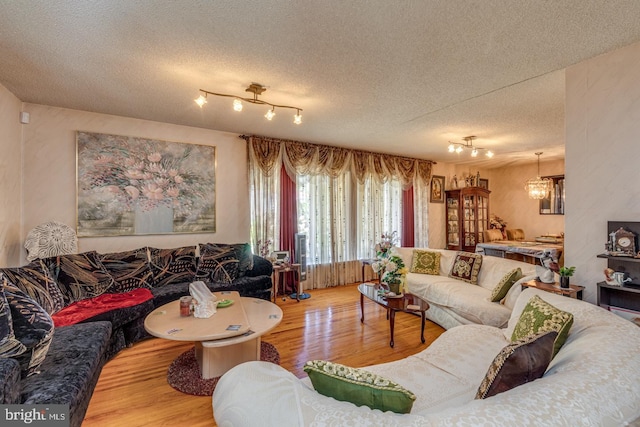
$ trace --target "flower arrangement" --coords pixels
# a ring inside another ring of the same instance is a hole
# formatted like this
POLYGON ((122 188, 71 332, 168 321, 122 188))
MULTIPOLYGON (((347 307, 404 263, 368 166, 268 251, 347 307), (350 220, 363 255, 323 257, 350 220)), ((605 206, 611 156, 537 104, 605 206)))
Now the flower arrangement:
POLYGON ((394 247, 398 240, 397 231, 391 232, 384 232, 381 236, 381 241, 375 246, 376 254, 376 258, 382 258, 386 256, 392 247, 394 247))
POLYGON ((375 272, 380 275, 380 282, 388 285, 391 291, 397 294, 402 291, 402 287, 406 273, 408 272, 402 259, 398 256, 394 254, 391 254, 387 256, 380 258, 372 264, 372 267, 375 272), (394 289, 397 284, 397 288, 395 291, 394 289))
POLYGON ((258 252, 261 257, 266 258, 270 255, 271 252, 270 249, 272 242, 269 238, 263 242, 262 240, 258 240, 257 245, 258 243, 258 252))
POLYGON ((489 223, 491 229, 498 229, 502 230, 506 229, 507 223, 501 218, 494 214, 491 214, 490 220, 489 223))
POLYGON ((404 282, 404 278, 407 272, 407 269, 402 259, 392 251, 398 240, 397 231, 392 232, 384 232, 381 236, 381 241, 375 246, 376 252, 376 260, 372 265, 374 272, 380 276, 381 283, 385 284, 389 287, 391 291, 397 294, 401 292, 404 282))

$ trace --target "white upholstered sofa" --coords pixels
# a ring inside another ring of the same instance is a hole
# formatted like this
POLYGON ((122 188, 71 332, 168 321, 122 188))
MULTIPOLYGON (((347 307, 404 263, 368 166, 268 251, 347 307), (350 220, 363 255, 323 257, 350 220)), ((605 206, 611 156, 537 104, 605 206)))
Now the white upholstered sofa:
POLYGON ((249 362, 233 368, 220 379, 213 396, 214 417, 219 426, 422 426, 618 426, 627 425, 640 417, 640 328, 629 322, 593 304, 527 288, 518 295, 506 329, 483 325, 465 325, 451 328, 420 353, 395 362, 365 367, 369 371, 386 377, 412 391, 417 397, 410 414, 399 414, 355 406, 317 393, 306 378, 301 380, 279 366, 265 362, 249 362), (558 308, 573 314, 574 322, 566 342, 551 362, 543 377, 483 400, 474 399, 479 386, 495 356, 506 346, 523 309, 534 294, 558 308))
POLYGON ((527 263, 496 257, 482 255, 482 263, 479 273, 477 285, 471 285, 466 282, 448 277, 449 272, 456 257, 457 251, 437 249, 426 249, 404 248, 393 248, 396 254, 402 258, 407 268, 411 268, 414 250, 434 251, 441 254, 439 275, 418 274, 409 272, 406 276, 406 284, 409 291, 424 300, 429 302, 430 307, 426 314, 427 318, 447 329, 464 324, 478 324, 499 327, 505 327, 508 320, 515 301, 521 290, 521 283, 535 278, 535 266, 527 263), (521 268, 523 277, 514 284, 504 300, 504 304, 489 301, 492 291, 504 275, 516 268, 521 268))

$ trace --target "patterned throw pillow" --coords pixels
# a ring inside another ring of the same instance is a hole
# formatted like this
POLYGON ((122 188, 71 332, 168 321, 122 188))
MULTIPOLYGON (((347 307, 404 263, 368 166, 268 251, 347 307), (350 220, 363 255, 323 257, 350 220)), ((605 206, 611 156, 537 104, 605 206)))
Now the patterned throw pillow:
POLYGON ((65 305, 64 298, 61 291, 48 270, 39 261, 35 261, 25 266, 18 268, 4 268, 0 269, 0 275, 4 275, 8 282, 21 290, 35 301, 50 314, 52 314, 62 309, 65 305))
POLYGON ((361 369, 352 368, 339 364, 326 361, 314 360, 306 363, 303 369, 309 376, 315 390, 324 395, 342 401, 347 401, 359 406, 365 405, 372 409, 379 409, 383 411, 392 411, 398 413, 409 413, 416 398, 414 394, 401 386, 385 378, 361 369))
POLYGON ((450 271, 448 277, 461 280, 473 284, 477 284, 479 272, 482 264, 482 255, 460 251, 457 254, 450 271))
POLYGON ((5 280, 0 281, 0 358, 16 357, 25 352, 27 349, 15 336, 10 306, 7 300, 4 290, 4 286, 5 280))
POLYGON ((125 293, 140 288, 151 288, 153 285, 153 278, 151 270, 149 266, 147 248, 142 248, 134 250, 115 253, 99 254, 100 261, 113 278, 115 282, 113 287, 107 290, 111 293, 125 293))
POLYGON ((530 299, 522 312, 520 317, 514 329, 511 340, 516 341, 538 333, 553 330, 559 333, 555 339, 553 356, 555 356, 567 339, 569 331, 573 323, 573 314, 562 311, 541 299, 537 294, 530 299))
POLYGON ((238 267, 239 271, 239 277, 244 276, 246 271, 253 269, 253 254, 250 243, 240 243, 238 244, 234 244, 232 245, 236 251, 236 255, 239 263, 238 267))
POLYGON ((515 342, 503 348, 494 359, 477 392, 475 399, 484 399, 509 390, 518 386, 542 377, 552 359, 554 342, 557 336, 557 331, 546 331, 515 342))
POLYGON ((502 300, 507 294, 515 282, 517 282, 522 276, 522 272, 519 267, 512 270, 506 274, 494 288, 492 292, 491 299, 489 299, 493 302, 497 302, 502 300))
MULTIPOLYGON (((246 271, 253 269, 253 254, 250 243, 225 244, 221 243, 206 243, 210 250, 213 247, 217 247, 223 249, 230 247, 235 251, 235 255, 238 261, 238 277, 243 277, 246 271)), ((205 245, 200 244, 200 250, 205 245)))
POLYGON ((63 255, 41 260, 55 279, 64 297, 65 306, 77 301, 98 296, 102 294, 114 284, 113 279, 99 260, 97 252, 93 251, 89 251, 81 254, 63 255))
POLYGON ((434 275, 439 275, 440 269, 440 265, 441 253, 439 252, 418 250, 414 250, 413 253, 412 264, 410 272, 415 273, 434 275))
POLYGON ((54 324, 50 315, 33 300, 16 287, 8 284, 4 287, 4 293, 11 310, 12 324, 15 336, 26 348, 25 352, 15 358, 20 362, 23 377, 37 373, 37 370, 46 357, 54 332, 54 324))
POLYGON ((196 279, 211 283, 232 283, 239 275, 239 260, 237 256, 236 248, 232 245, 208 244, 200 244, 200 258, 196 275, 196 279))
POLYGON ((153 274, 154 286, 159 287, 176 283, 186 283, 191 282, 195 279, 196 268, 195 245, 171 249, 164 249, 150 248, 150 263, 153 274))

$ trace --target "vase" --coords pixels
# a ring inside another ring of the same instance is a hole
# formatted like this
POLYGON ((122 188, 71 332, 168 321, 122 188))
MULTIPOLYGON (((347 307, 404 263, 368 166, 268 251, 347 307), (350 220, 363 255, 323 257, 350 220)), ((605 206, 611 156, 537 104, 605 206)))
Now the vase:
POLYGON ((568 276, 560 276, 560 287, 563 288, 569 288, 569 281, 570 277, 568 276))
POLYGON ((169 233, 173 232, 173 208, 164 204, 158 204, 151 207, 141 206, 140 204, 136 204, 134 214, 134 226, 135 234, 154 234, 169 233))
POLYGON ((395 293, 393 294, 399 295, 400 293, 400 283, 392 283, 386 285, 389 287, 389 291, 395 293))

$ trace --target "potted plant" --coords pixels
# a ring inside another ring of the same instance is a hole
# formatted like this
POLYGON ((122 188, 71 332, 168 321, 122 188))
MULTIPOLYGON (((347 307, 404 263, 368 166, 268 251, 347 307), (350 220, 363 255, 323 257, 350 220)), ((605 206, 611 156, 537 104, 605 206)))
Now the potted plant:
POLYGON ((569 288, 569 278, 574 275, 575 270, 575 266, 569 267, 564 267, 564 266, 559 269, 558 273, 560 277, 560 287, 563 288, 569 288))

